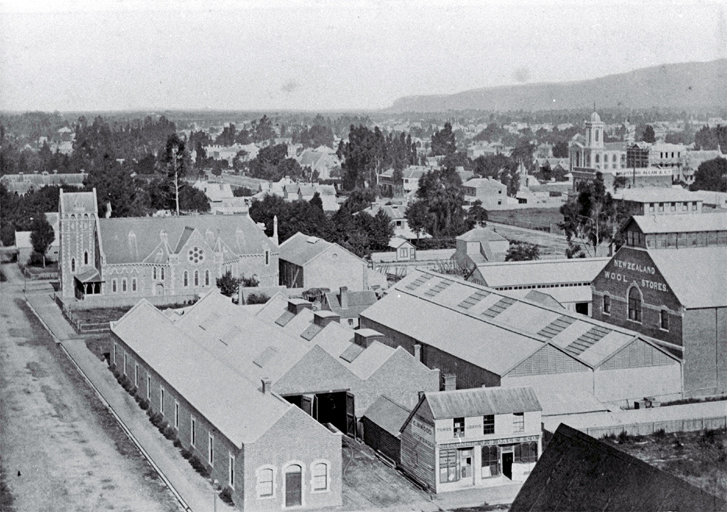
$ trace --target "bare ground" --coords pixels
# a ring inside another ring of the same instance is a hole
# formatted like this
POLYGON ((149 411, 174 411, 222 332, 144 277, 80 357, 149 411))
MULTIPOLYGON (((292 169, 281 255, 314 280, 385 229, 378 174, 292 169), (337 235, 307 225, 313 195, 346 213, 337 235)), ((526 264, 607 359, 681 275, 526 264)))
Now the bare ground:
POLYGON ((164 512, 180 509, 176 501, 100 401, 46 332, 21 299, 13 297, 12 291, 5 287, 0 293, 0 452, 2 456, 0 480, 0 510, 31 511, 85 511, 116 510, 164 512))

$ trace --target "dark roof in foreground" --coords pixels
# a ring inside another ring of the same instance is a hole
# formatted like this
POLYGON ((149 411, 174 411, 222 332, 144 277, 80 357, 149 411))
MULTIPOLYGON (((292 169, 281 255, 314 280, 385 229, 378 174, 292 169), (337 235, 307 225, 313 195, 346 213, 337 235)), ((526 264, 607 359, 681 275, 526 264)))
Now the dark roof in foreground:
POLYGON ((367 410, 364 416, 393 436, 398 437, 402 426, 410 415, 410 411, 401 405, 395 402, 385 395, 380 395, 367 410))
POLYGON ((678 478, 566 425, 561 424, 511 506, 510 512, 563 511, 622 511, 645 512, 657 511, 710 512, 727 510, 727 502, 678 478))

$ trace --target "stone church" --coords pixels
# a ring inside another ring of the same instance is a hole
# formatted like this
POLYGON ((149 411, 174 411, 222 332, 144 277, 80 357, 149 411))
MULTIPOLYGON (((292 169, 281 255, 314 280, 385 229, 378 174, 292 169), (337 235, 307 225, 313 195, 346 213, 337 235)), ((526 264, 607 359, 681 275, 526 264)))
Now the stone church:
POLYGON ((114 297, 188 296, 204 292, 217 285, 215 280, 229 270, 234 277, 254 278, 263 286, 274 286, 278 285, 279 251, 276 232, 271 239, 248 215, 204 215, 173 217, 99 218, 95 189, 91 192, 60 193, 59 208, 59 264, 61 279, 61 294, 64 299, 73 298, 80 300, 99 296, 114 297))

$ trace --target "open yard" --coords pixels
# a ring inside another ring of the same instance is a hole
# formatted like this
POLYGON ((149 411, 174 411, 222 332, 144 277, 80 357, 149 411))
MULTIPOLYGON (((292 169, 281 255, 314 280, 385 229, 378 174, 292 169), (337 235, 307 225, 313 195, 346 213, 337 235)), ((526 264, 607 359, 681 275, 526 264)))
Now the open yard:
POLYGON ((650 436, 625 436, 604 438, 605 441, 630 454, 656 467, 681 478, 719 497, 727 496, 727 432, 722 429, 697 432, 666 434, 660 432, 650 436))
POLYGON ((79 309, 72 310, 72 314, 83 323, 101 323, 118 320, 127 312, 132 308, 130 307, 116 307, 112 308, 100 308, 83 310, 79 309))
POLYGON ((488 211, 488 217, 490 221, 518 226, 531 229, 550 227, 563 221, 563 217, 558 208, 530 208, 526 209, 488 211))
POLYGON ((0 292, 0 455, 0 510, 22 512, 52 511, 56 512, 112 510, 165 512, 179 510, 177 502, 70 362, 53 341, 21 299, 4 283, 0 292))

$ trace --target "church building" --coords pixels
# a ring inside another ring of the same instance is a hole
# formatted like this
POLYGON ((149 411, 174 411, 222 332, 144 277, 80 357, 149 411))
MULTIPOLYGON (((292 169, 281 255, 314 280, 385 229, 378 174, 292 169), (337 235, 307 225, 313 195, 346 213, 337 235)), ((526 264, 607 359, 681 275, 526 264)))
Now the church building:
POLYGON ((164 296, 181 297, 197 294, 216 286, 216 279, 229 270, 234 277, 255 278, 261 286, 274 286, 278 284, 279 251, 275 233, 271 239, 248 215, 221 216, 207 215, 173 217, 99 218, 95 189, 91 192, 64 193, 61 189, 59 203, 59 262, 62 299, 88 300, 97 297, 121 297, 134 298, 164 296))

